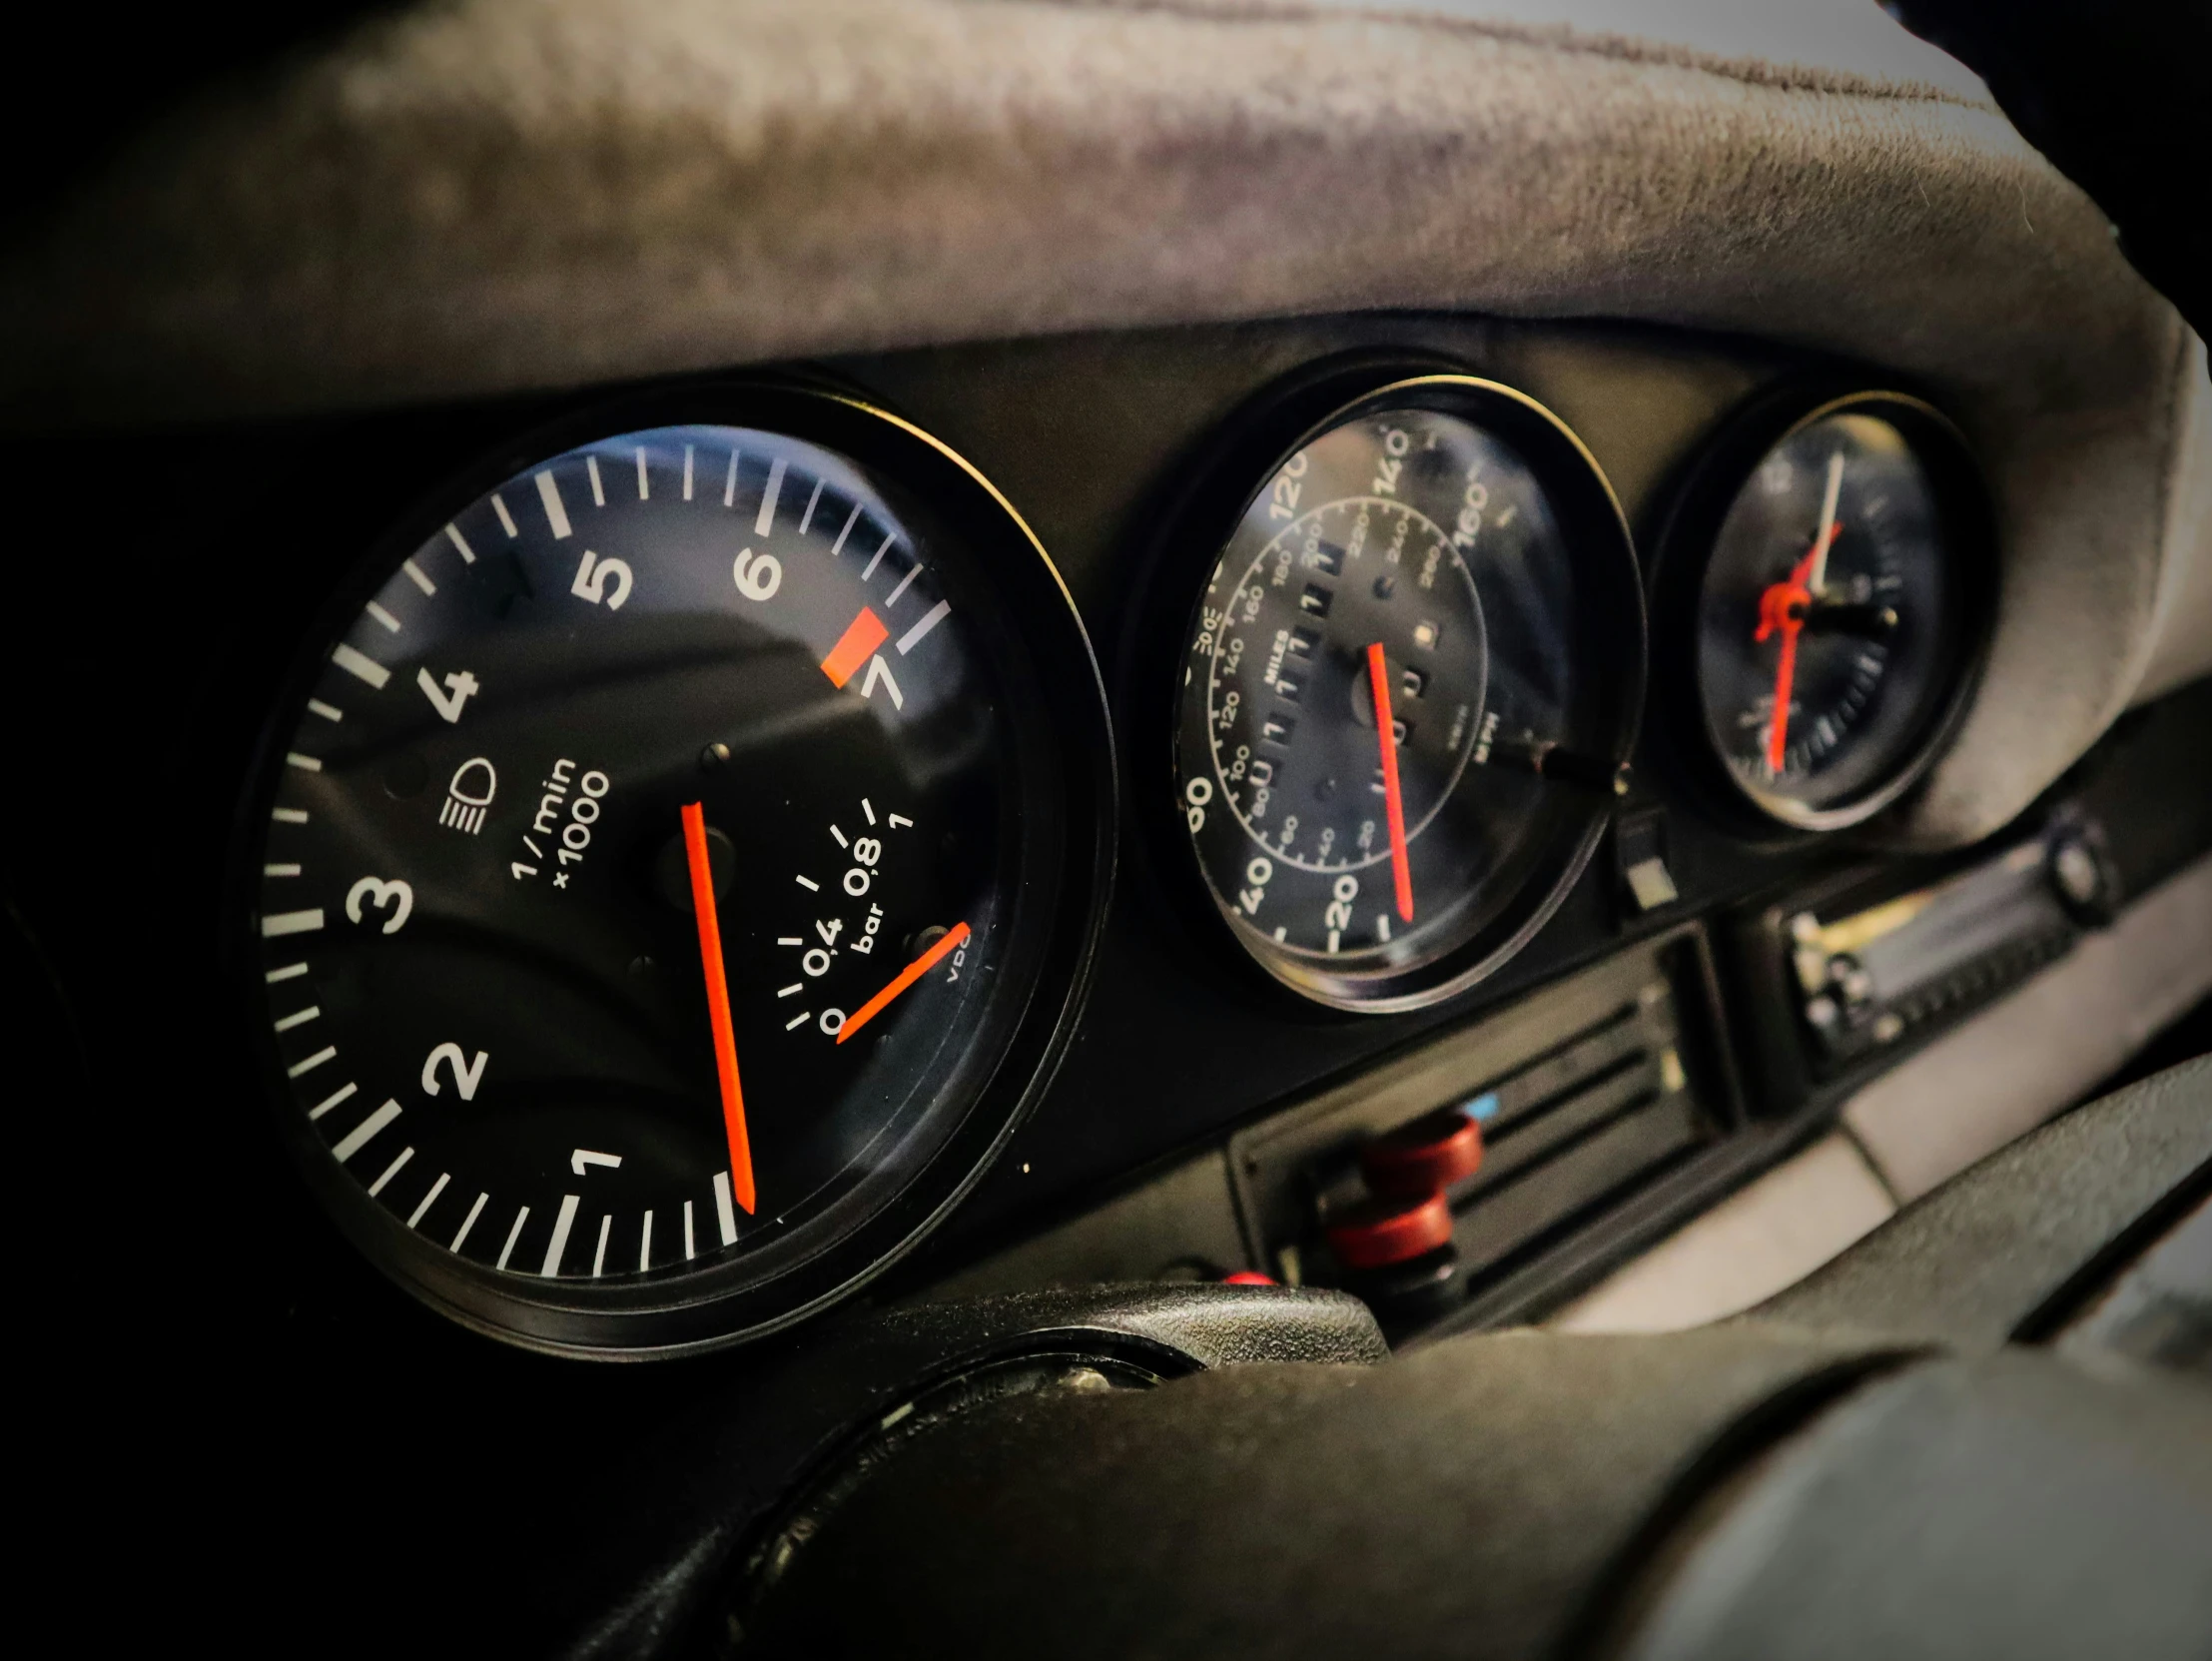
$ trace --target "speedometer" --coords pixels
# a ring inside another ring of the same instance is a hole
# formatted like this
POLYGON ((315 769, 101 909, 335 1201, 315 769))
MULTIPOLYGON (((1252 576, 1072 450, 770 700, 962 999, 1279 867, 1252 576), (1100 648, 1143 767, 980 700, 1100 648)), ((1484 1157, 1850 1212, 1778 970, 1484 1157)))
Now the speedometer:
POLYGON ((1080 624, 1040 548, 982 477, 917 429, 851 402, 802 391, 754 389, 622 412, 532 443, 402 531, 333 611, 273 729, 251 848, 252 993, 283 1130, 339 1222, 390 1273, 460 1319, 534 1345, 601 1352, 691 1348, 774 1326, 847 1290, 916 1239, 981 1171, 1051 1069, 1097 928, 1112 813, 1103 702, 1080 624))
POLYGON ((1493 970, 1539 926, 1583 866, 1622 776, 1641 690, 1643 612, 1621 513, 1594 461, 1559 420, 1520 394, 1464 376, 1431 375, 1385 385, 1337 411, 1278 454, 1254 491, 1247 481, 1211 561, 1186 639, 1176 731, 1176 806, 1207 887, 1237 942, 1273 975, 1311 997, 1349 1009, 1404 1009, 1447 996, 1493 970))

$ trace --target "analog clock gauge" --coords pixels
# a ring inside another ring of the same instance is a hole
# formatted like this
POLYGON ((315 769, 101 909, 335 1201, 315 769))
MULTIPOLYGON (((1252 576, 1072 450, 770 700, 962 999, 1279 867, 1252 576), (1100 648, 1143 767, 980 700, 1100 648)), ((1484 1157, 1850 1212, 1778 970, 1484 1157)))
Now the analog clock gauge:
POLYGON ((382 1265, 449 1313, 533 1345, 599 1351, 684 1348, 764 1329, 837 1295, 916 1238, 981 1170, 1050 1066, 1095 930, 1109 807, 1103 708, 1081 629, 1041 552, 1003 501, 950 452, 890 417, 828 396, 756 390, 543 442, 405 531, 335 614, 276 724, 252 842, 252 994, 283 1126, 336 1217, 382 1265))
POLYGON ((1444 997, 1501 963, 1557 903, 1609 809, 1630 740, 1641 678, 1641 605, 1625 532, 1602 474, 1561 423, 1519 394, 1465 377, 1429 375, 1374 390, 1295 440, 1244 497, 1208 569, 1186 639, 1175 749, 1176 804, 1205 884, 1235 939, 1273 975, 1310 996, 1351 1009, 1403 1009, 1444 997))
POLYGON ((1865 396, 1822 407, 1795 421, 1740 467, 1710 535, 1694 603, 1695 699, 1704 742, 1735 797, 1773 820, 1812 830, 1859 822, 1895 799, 1932 761, 1970 679, 1993 598, 1993 580, 1969 467, 1955 433, 1927 407, 1891 396, 1865 396))

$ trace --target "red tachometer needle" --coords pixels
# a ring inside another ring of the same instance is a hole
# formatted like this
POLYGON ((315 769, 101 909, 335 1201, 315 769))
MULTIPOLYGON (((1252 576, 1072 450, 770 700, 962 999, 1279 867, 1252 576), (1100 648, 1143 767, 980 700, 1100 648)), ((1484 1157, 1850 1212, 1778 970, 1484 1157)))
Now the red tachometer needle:
POLYGON ((1410 925, 1415 915, 1392 711, 1384 646, 1380 641, 1369 645, 1367 659, 1378 736, 1395 891, 1396 909, 1401 919, 1410 925))
POLYGON ((836 1042, 841 1044, 923 977, 943 959, 970 939, 970 931, 965 921, 955 925, 925 952, 846 1020, 838 1032, 836 1042))
POLYGON ((1760 620, 1754 641, 1762 644, 1778 632, 1782 638, 1777 674, 1774 712, 1770 724, 1767 758, 1771 773, 1780 775, 1785 767, 1790 706, 1793 699, 1797 646, 1813 596, 1807 582, 1816 566, 1823 562, 1838 525, 1833 520, 1824 529, 1814 550, 1798 563, 1786 580, 1770 585, 1761 595, 1760 620))
POLYGON ((731 1166, 732 1191, 737 1204, 749 1215, 755 1211, 756 1193, 741 1089, 702 805, 696 802, 680 808, 731 1166))

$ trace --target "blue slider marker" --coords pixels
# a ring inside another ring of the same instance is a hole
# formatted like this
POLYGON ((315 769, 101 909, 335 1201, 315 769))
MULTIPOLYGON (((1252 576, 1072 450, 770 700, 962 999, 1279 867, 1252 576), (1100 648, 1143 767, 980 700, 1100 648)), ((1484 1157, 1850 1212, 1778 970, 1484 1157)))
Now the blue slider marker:
POLYGON ((1489 1092, 1462 1104, 1460 1110, 1465 1116, 1479 1125, 1495 1117, 1499 1110, 1499 1100, 1496 1092, 1489 1092))

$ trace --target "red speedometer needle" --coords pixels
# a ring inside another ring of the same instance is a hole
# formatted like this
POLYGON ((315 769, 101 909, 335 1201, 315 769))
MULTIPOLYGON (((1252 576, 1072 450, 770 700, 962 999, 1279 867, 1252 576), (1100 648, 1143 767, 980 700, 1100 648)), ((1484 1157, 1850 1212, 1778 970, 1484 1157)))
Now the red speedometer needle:
POLYGON ((1380 752, 1397 913, 1409 925, 1415 917, 1395 736, 1384 647, 1380 641, 1368 646, 1367 660, 1380 752))
POLYGON ((694 801, 680 809, 724 1115, 734 1198, 749 1216, 755 1211, 756 1195, 745 1114, 735 1052, 734 1036, 702 805, 694 801))
POLYGON ((1798 563, 1786 580, 1770 585, 1761 595, 1759 624, 1754 641, 1763 643, 1779 631, 1782 641, 1777 673, 1774 713, 1770 723, 1767 759, 1771 773, 1780 774, 1785 768, 1790 707, 1793 699, 1797 646, 1813 596, 1807 584, 1813 570, 1823 562, 1838 525, 1832 520, 1823 530, 1814 550, 1798 563))
POLYGON ((970 930, 964 921, 955 925, 925 952, 846 1020, 838 1031, 836 1042, 841 1044, 923 977, 943 959, 970 939, 970 930))

